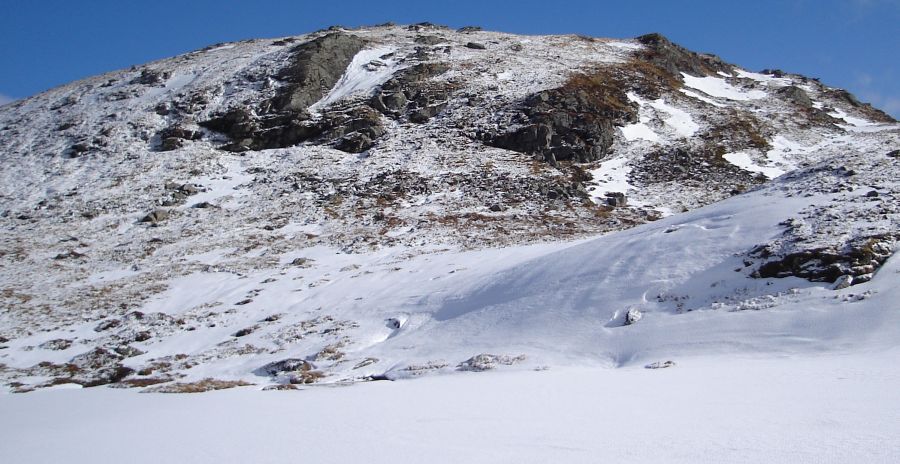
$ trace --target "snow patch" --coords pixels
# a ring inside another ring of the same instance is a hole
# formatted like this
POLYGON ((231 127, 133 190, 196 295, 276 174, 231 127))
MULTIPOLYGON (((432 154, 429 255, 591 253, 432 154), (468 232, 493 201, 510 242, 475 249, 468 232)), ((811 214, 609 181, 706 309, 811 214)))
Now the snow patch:
POLYGON ((344 74, 328 94, 309 108, 311 113, 315 113, 330 104, 356 94, 369 94, 377 87, 389 80, 391 76, 400 69, 399 61, 394 57, 385 57, 397 51, 393 47, 382 47, 361 51, 356 54, 344 74))
POLYGON ((762 166, 757 164, 747 152, 734 152, 723 155, 723 158, 730 163, 744 170, 752 172, 760 173, 771 179, 779 176, 785 173, 785 171, 777 167, 767 166, 762 166))
POLYGON ((744 90, 730 84, 723 78, 708 76, 702 78, 693 76, 681 72, 685 85, 715 98, 722 98, 730 100, 743 101, 766 98, 767 93, 759 90, 744 90))
POLYGON ((717 102, 709 98, 692 91, 680 87, 679 91, 684 94, 692 98, 697 99, 704 102, 717 107, 727 107, 727 105, 717 102))
POLYGON ((684 137, 691 137, 699 130, 699 126, 693 120, 690 114, 680 109, 668 104, 662 99, 651 101, 646 101, 633 92, 626 93, 629 100, 637 103, 640 107, 640 122, 623 127, 622 131, 627 141, 642 139, 655 142, 659 140, 659 137, 646 123, 650 121, 650 117, 646 115, 645 108, 648 106, 666 115, 663 120, 667 126, 674 130, 677 135, 684 137))
POLYGON ((765 74, 750 72, 739 68, 736 72, 738 77, 741 78, 750 79, 758 82, 782 87, 792 85, 793 81, 789 78, 780 78, 765 74))
POLYGON ((668 115, 664 120, 667 126, 671 127, 678 135, 687 138, 691 137, 699 130, 700 126, 694 122, 690 114, 685 111, 667 104, 664 100, 660 99, 649 103, 651 107, 668 115))

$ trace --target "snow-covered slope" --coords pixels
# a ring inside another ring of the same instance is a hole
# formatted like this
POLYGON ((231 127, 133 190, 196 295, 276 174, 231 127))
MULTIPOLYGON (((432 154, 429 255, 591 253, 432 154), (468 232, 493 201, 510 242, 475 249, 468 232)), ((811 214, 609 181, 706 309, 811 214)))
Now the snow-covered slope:
POLYGON ((898 339, 897 278, 899 127, 889 116, 811 78, 775 71, 752 73, 711 56, 691 53, 654 34, 627 41, 570 36, 524 36, 419 25, 324 31, 298 37, 227 44, 68 85, 0 109, 0 219, 4 232, 0 244, 0 377, 11 392, 61 385, 140 387, 150 391, 195 391, 249 384, 274 388, 414 377, 462 371, 641 366, 696 358, 765 353, 775 356, 892 349, 898 339))

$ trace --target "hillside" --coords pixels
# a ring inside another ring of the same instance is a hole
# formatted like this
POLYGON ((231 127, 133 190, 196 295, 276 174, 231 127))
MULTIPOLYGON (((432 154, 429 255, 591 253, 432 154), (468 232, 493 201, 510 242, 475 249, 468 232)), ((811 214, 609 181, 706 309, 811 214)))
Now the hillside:
POLYGON ((887 351, 896 347, 898 314, 896 243, 900 235, 900 126, 890 116, 814 79, 777 70, 751 72, 717 57, 687 50, 656 34, 621 40, 570 36, 524 36, 422 24, 318 31, 304 36, 230 43, 80 81, 0 108, 0 306, 0 380, 12 393, 61 386, 100 386, 179 392, 249 385, 274 389, 406 378, 463 371, 657 366, 705 357, 887 351))

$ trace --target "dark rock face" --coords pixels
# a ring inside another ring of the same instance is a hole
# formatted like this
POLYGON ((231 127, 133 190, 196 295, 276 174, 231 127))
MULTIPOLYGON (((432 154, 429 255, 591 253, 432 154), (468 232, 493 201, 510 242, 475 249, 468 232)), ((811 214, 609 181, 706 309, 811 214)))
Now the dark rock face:
POLYGON ((306 110, 309 106, 317 101, 336 84, 356 54, 364 48, 365 41, 353 35, 340 32, 335 32, 299 45, 292 50, 293 55, 290 65, 278 72, 277 78, 290 84, 273 100, 273 105, 276 110, 293 112, 306 110))
POLYGON ((713 55, 692 52, 670 41, 659 33, 653 33, 637 37, 637 40, 645 46, 646 50, 639 53, 639 57, 667 71, 672 75, 677 76, 682 72, 697 76, 713 74, 719 71, 731 74, 733 66, 713 55))
POLYGON ((161 131, 157 134, 159 138, 160 142, 158 149, 160 151, 170 151, 180 148, 185 145, 185 141, 199 140, 203 135, 199 132, 177 126, 172 126, 161 131))
POLYGON ((488 144, 495 146, 533 155, 554 164, 558 161, 567 160, 586 162, 598 160, 605 156, 615 137, 615 127, 637 120, 637 106, 629 101, 622 88, 610 76, 578 76, 562 87, 537 93, 523 102, 522 112, 527 124, 515 131, 499 134, 482 134, 488 144))
MULTIPOLYGON (((351 35, 342 33, 333 33, 295 47, 291 64, 276 75, 281 79, 291 83, 278 95, 271 100, 263 102, 257 111, 244 107, 235 107, 223 114, 199 123, 203 127, 228 135, 232 142, 219 148, 235 152, 289 147, 312 140, 325 144, 332 144, 335 148, 354 153, 368 150, 384 132, 379 112, 366 105, 359 105, 348 110, 328 112, 314 120, 307 111, 309 105, 317 101, 336 83, 356 54, 366 44, 363 40, 351 35)), ((404 95, 387 98, 387 106, 398 107, 408 104, 404 95)))
POLYGON ((812 108, 813 103, 806 92, 802 89, 796 86, 788 86, 782 88, 777 91, 777 94, 786 100, 805 108, 812 108))
POLYGON ((439 75, 449 70, 449 65, 442 63, 420 63, 404 70, 383 84, 380 90, 370 101, 371 107, 383 113, 387 116, 398 119, 406 115, 410 121, 416 123, 425 123, 445 109, 452 89, 442 85, 434 85, 429 82, 431 78, 439 75))

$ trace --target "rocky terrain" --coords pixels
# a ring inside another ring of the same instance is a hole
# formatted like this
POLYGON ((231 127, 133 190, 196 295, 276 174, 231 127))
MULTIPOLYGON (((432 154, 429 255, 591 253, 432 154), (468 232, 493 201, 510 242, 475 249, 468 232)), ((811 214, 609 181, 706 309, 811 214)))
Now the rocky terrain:
POLYGON ((9 391, 23 392, 56 385, 139 387, 151 391, 198 391, 252 384, 284 389, 306 384, 404 378, 446 371, 478 371, 509 366, 538 367, 587 359, 616 366, 630 361, 595 339, 602 329, 561 344, 556 324, 598 323, 598 327, 653 324, 646 315, 725 309, 760 309, 820 296, 816 289, 829 288, 852 300, 890 258, 900 237, 900 126, 888 115, 814 79, 773 69, 753 73, 712 55, 691 52, 656 34, 621 40, 573 36, 524 36, 420 24, 353 29, 333 28, 301 36, 230 43, 79 81, 0 108, 0 376, 9 391), (702 292, 667 274, 639 281, 643 287, 579 316, 520 316, 514 311, 490 322, 518 334, 503 344, 469 318, 476 310, 541 296, 535 289, 619 288, 614 270, 641 260, 625 253, 629 232, 653 235, 640 247, 680 246, 686 255, 658 255, 699 267, 676 275, 695 282, 722 271, 741 281, 702 292), (732 235, 707 238, 719 246, 691 256, 693 242, 674 238, 685 228, 716 229, 706 207, 724 201, 723 211, 741 204, 758 216, 728 213, 732 235), (489 286, 512 275, 527 275, 542 262, 545 273, 509 291, 489 286), (547 261, 581 248, 608 262, 547 261), (578 287, 588 268, 597 272, 578 287), (583 241, 604 234, 592 248, 583 241))

